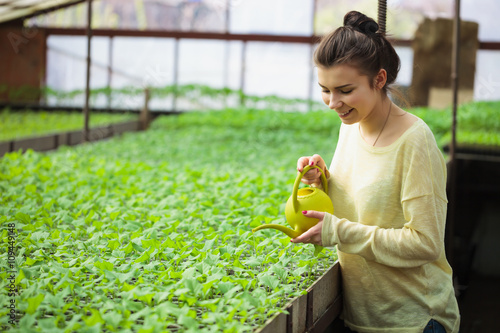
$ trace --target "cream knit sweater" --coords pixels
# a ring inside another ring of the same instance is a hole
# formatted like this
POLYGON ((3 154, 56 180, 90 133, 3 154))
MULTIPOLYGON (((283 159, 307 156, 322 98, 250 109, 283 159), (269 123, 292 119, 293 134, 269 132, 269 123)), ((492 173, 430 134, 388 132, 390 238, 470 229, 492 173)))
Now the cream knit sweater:
POLYGON ((329 193, 334 205, 334 215, 326 213, 322 231, 323 246, 337 246, 342 275, 344 299, 343 318, 350 328, 359 332, 422 332, 429 319, 436 319, 450 332, 459 332, 459 311, 452 282, 452 270, 445 257, 444 238, 447 203, 446 192, 446 167, 444 159, 428 126, 420 119, 394 143, 386 147, 372 147, 366 144, 359 134, 359 124, 342 125, 338 145, 330 168, 329 193))

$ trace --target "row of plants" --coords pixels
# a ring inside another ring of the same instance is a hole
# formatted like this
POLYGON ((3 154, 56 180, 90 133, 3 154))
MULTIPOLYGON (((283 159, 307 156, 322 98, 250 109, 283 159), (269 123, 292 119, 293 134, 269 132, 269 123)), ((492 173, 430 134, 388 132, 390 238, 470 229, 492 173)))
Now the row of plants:
MULTIPOLYGON (((481 101, 479 102, 471 102, 466 104, 460 105, 457 111, 457 131, 456 129, 457 142, 460 144, 494 146, 500 146, 500 114, 498 111, 500 108, 500 101, 481 101)), ((450 143, 451 139, 451 134, 452 112, 450 108, 440 110, 429 108, 420 107, 411 109, 409 111, 424 119, 431 129, 436 137, 438 144, 442 147, 450 143)))
MULTIPOLYGON (((81 130, 83 127, 83 117, 81 112, 45 111, 33 111, 29 110, 15 111, 6 108, 0 111, 0 141, 5 141, 18 139, 28 137, 38 136, 50 133, 55 133, 76 130, 81 130)), ((137 114, 125 113, 120 114, 116 113, 93 113, 89 120, 89 126, 95 127, 132 120, 136 120, 138 118, 137 114)))
POLYGON ((296 176, 296 158, 302 155, 318 153, 330 159, 335 147, 339 124, 330 112, 296 113, 241 110, 224 110, 157 118, 148 132, 129 133, 105 141, 63 148, 49 153, 9 153, 0 159, 0 217, 2 245, 0 249, 0 325, 18 332, 248 332, 262 325, 292 298, 303 293, 336 259, 335 251, 326 249, 316 257, 312 245, 293 245, 285 235, 271 229, 252 234, 251 229, 263 223, 285 223, 284 207, 296 176), (15 270, 16 323, 9 323, 11 274, 15 270), (14 245, 8 251, 11 226, 15 229, 14 245), (8 257, 15 254, 14 270, 8 257))
MULTIPOLYGON (((163 87, 150 87, 150 98, 164 101, 167 106, 166 100, 175 97, 187 103, 196 110, 223 109, 229 107, 241 109, 253 109, 283 111, 318 111, 326 109, 325 105, 319 102, 300 99, 293 99, 274 96, 253 96, 245 95, 242 91, 225 88, 217 88, 195 84, 187 85, 171 85, 163 87)), ((461 105, 458 110, 458 116, 457 139, 459 143, 489 145, 500 145, 500 117, 497 111, 500 106, 499 100, 491 102, 473 102, 461 105)), ((39 133, 39 127, 51 128, 50 121, 48 113, 41 113, 40 117, 34 114, 23 116, 10 112, 3 111, 0 115, 2 121, 1 125, 0 139, 7 137, 26 135, 30 133, 39 133), (22 128, 13 130, 16 126, 22 128)), ((451 142, 451 108, 435 109, 423 107, 409 108, 409 111, 423 118, 429 125, 438 139, 438 145, 443 146, 451 142)), ((97 100, 103 100, 109 97, 116 102, 112 106, 126 108, 132 105, 137 107, 137 101, 144 97, 144 88, 134 87, 122 88, 100 88, 91 90, 91 104, 95 104, 97 100)), ((84 96, 84 90, 60 91, 46 87, 39 91, 46 99, 50 99, 57 105, 68 105, 84 96)), ((65 123, 75 124, 71 129, 81 127, 81 121, 76 114, 74 120, 65 120, 66 115, 58 114, 54 121, 54 130, 58 130, 65 123)), ((98 124, 109 122, 119 121, 119 116, 128 119, 129 115, 113 115, 107 120, 105 115, 98 113, 92 115, 91 122, 98 124)))
MULTIPOLYGON (((163 102, 174 97, 184 105, 179 107, 183 110, 187 107, 191 111, 215 106, 219 108, 227 106, 234 107, 240 107, 243 102, 246 107, 293 111, 299 108, 303 110, 316 109, 322 109, 321 102, 297 98, 285 98, 273 95, 263 96, 256 96, 245 94, 239 89, 219 88, 198 84, 187 84, 185 85, 171 85, 155 87, 148 87, 151 100, 159 100, 163 102)), ((39 88, 25 87, 10 90, 5 86, 0 85, 0 92, 8 91, 9 101, 37 100, 41 95, 44 100, 50 101, 51 105, 66 106, 74 105, 75 101, 83 102, 85 94, 85 89, 77 89, 69 91, 58 90, 47 86, 39 88)), ((107 105, 106 101, 111 100, 113 108, 128 109, 136 109, 142 107, 146 87, 129 86, 120 88, 114 88, 106 87, 90 89, 90 105, 96 105, 100 101, 107 105)))

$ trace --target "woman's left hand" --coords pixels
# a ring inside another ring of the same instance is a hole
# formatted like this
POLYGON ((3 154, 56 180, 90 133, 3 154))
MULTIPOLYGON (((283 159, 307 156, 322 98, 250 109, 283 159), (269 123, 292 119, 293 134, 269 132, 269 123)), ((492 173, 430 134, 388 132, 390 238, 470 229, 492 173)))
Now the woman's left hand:
POLYGON ((322 246, 321 234, 323 221, 325 214, 324 212, 312 211, 306 211, 302 212, 304 216, 308 217, 313 218, 319 219, 319 222, 308 230, 299 236, 290 240, 293 243, 309 243, 322 246))

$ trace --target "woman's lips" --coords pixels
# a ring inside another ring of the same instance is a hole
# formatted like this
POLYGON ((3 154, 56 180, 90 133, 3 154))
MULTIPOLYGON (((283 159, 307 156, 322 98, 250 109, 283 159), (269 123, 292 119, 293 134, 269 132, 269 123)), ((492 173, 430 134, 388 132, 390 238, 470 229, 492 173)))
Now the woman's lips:
POLYGON ((341 118, 344 117, 348 116, 354 109, 354 108, 351 109, 343 113, 338 113, 341 118))

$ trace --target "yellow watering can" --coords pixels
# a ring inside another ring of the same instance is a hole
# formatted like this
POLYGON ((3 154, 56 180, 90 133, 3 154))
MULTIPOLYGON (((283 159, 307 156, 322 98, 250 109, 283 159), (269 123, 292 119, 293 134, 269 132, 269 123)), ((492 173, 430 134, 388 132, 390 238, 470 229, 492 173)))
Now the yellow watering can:
MULTIPOLYGON (((285 216, 288 223, 293 229, 277 224, 264 224, 253 229, 252 232, 269 228, 280 230, 290 237, 295 238, 303 233, 318 223, 318 219, 307 217, 302 214, 302 211, 307 211, 311 210, 332 213, 334 211, 332 202, 328 194, 328 182, 322 169, 317 166, 306 166, 303 170, 297 177, 294 184, 293 191, 287 202, 285 209, 285 216), (300 182, 305 173, 313 168, 318 168, 321 172, 321 178, 324 191, 318 188, 308 187, 299 189, 300 182)), ((316 250, 315 254, 319 253, 323 247, 315 245, 316 250)))

